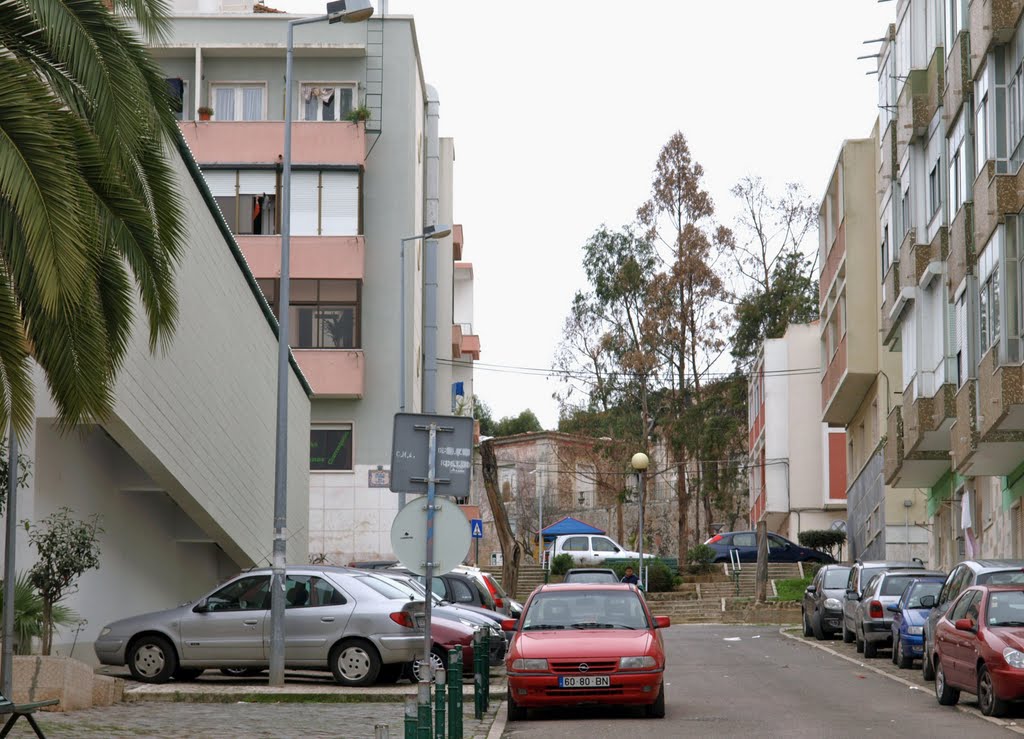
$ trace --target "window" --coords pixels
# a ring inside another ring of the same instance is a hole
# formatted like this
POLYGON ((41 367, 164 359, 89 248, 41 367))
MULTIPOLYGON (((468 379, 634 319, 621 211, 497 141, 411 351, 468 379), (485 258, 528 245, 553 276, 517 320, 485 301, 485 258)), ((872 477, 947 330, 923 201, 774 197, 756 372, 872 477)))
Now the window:
POLYGON ((951 222, 969 197, 968 184, 968 172, 967 159, 970 149, 966 146, 965 115, 960 115, 957 121, 952 127, 952 132, 947 141, 947 148, 950 154, 949 163, 948 185, 949 189, 949 217, 951 222))
POLYGON ((578 489, 578 499, 571 502, 574 505, 579 504, 580 507, 587 508, 593 508, 596 503, 595 499, 596 485, 596 470, 593 465, 585 464, 576 464, 576 474, 578 489))
POLYGON ((756 547, 756 535, 753 533, 741 533, 733 536, 732 546, 737 547, 756 547))
POLYGON ((301 98, 299 102, 300 113, 299 118, 305 121, 337 121, 344 120, 354 107, 355 91, 355 83, 303 83, 300 88, 301 98))
POLYGON ((911 229, 912 225, 911 198, 911 192, 909 182, 906 187, 902 192, 901 199, 901 216, 902 222, 901 237, 905 237, 911 229))
POLYGON ((343 594, 330 585, 326 580, 316 577, 311 577, 311 595, 310 604, 314 606, 345 605, 347 601, 343 594))
POLYGON ((884 276, 888 270, 890 262, 889 228, 887 223, 883 228, 882 240, 880 249, 881 253, 881 271, 883 275, 883 282, 884 280, 884 276))
POLYGON ((318 577, 305 575, 289 575, 285 580, 286 602, 286 608, 317 607, 322 606, 343 605, 347 602, 343 595, 333 588, 329 583, 318 577))
POLYGON ((167 78, 166 81, 171 102, 171 109, 175 119, 180 121, 187 119, 189 112, 188 89, 188 81, 178 77, 176 78, 167 78))
POLYGON ((474 600, 473 594, 469 586, 463 581, 456 579, 452 579, 447 581, 451 587, 454 600, 457 603, 468 603, 472 604, 474 600))
POLYGON ((253 121, 266 119, 265 101, 266 95, 266 85, 262 83, 217 83, 211 85, 211 94, 214 119, 224 121, 253 121))
POLYGON ((310 437, 310 471, 351 471, 353 467, 353 438, 352 427, 349 423, 332 426, 315 426, 311 428, 310 437))
POLYGON ((969 376, 969 356, 967 340, 967 290, 964 290, 957 299, 955 306, 956 324, 955 328, 956 342, 956 353, 957 387, 962 386, 969 376))
POLYGON ((777 552, 786 549, 788 546, 787 542, 780 537, 772 535, 769 535, 768 540, 769 550, 777 552))
POLYGON ((988 148, 989 88, 988 69, 986 64, 982 69, 975 85, 975 160, 976 168, 975 175, 980 174, 990 156, 988 148))
POLYGON ((326 171, 300 170, 292 172, 291 185, 291 232, 293 236, 330 236, 357 235, 360 230, 360 203, 359 174, 355 171, 326 171))
MULTIPOLYGON (((297 279, 290 282, 290 344, 293 348, 314 349, 357 349, 361 347, 361 282, 356 280, 309 280, 297 279)), ((279 315, 278 280, 260 278, 257 282, 275 315, 279 315)))
POLYGON ((584 552, 589 551, 589 543, 587 537, 583 536, 569 537, 563 545, 563 551, 576 552, 584 552))
POLYGON ((977 260, 979 279, 979 355, 983 355, 991 347, 998 344, 1000 339, 1000 261, 1002 250, 1002 229, 997 229, 989 243, 982 251, 977 260))
POLYGON ((207 598, 207 611, 267 610, 270 606, 269 575, 243 577, 228 584, 207 598))
POLYGON ((953 45, 957 38, 963 26, 964 9, 963 5, 966 0, 945 0, 944 4, 945 16, 946 40, 946 52, 947 56, 952 53, 953 45))
POLYGON ((503 500, 510 501, 515 495, 517 491, 517 480, 516 469, 513 467, 504 467, 499 469, 499 485, 503 500))
POLYGON ((594 537, 592 541, 593 545, 593 550, 597 552, 618 552, 619 550, 609 539, 601 537, 594 537))
POLYGON ((937 213, 941 205, 941 179, 939 166, 939 162, 937 159, 930 170, 929 177, 929 187, 928 198, 929 216, 932 217, 937 213))
POLYGON ((279 233, 276 207, 277 175, 273 169, 246 169, 240 170, 207 168, 203 174, 209 188, 215 198, 229 228, 236 235, 271 235, 279 233))
POLYGON ((962 618, 968 617, 968 613, 980 598, 980 591, 968 591, 955 603, 951 611, 950 620, 955 621, 962 618))

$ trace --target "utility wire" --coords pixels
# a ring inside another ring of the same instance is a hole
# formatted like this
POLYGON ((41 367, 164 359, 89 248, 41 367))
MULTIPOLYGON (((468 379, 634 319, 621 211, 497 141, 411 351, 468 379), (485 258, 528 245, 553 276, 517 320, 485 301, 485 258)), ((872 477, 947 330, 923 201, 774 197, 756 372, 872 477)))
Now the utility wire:
MULTIPOLYGON (((438 363, 458 367, 471 368, 475 370, 500 373, 547 377, 552 376, 569 377, 579 379, 589 379, 597 376, 597 371, 585 368, 568 370, 487 363, 468 360, 453 360, 438 358, 438 363)), ((810 375, 821 375, 821 370, 817 367, 777 370, 766 370, 756 373, 760 376, 771 377, 810 375)), ((616 370, 604 373, 608 376, 627 377, 652 377, 657 375, 653 372, 648 374, 616 370)), ((749 377, 749 375, 739 375, 733 372, 719 372, 709 371, 701 374, 702 377, 733 377, 738 376, 749 377)))

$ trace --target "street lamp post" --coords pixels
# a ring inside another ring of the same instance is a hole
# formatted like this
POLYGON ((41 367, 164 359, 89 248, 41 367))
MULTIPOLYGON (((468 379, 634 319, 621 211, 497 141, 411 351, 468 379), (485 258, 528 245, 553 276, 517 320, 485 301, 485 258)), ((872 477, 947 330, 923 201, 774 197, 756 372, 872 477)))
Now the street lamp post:
POLYGON ((644 452, 637 452, 631 459, 631 466, 638 472, 639 506, 639 542, 638 546, 639 562, 639 579, 646 593, 647 587, 643 556, 644 546, 644 500, 646 480, 646 471, 649 465, 649 458, 644 452))
POLYGON ((271 596, 271 632, 269 662, 270 675, 269 685, 280 686, 284 684, 284 630, 287 505, 287 433, 288 411, 287 404, 290 316, 290 195, 292 132, 292 98, 291 93, 295 27, 324 21, 352 23, 365 20, 372 15, 373 9, 368 0, 335 0, 326 4, 326 14, 287 21, 284 134, 281 217, 281 258, 280 283, 277 300, 279 331, 275 471, 273 542, 271 596))

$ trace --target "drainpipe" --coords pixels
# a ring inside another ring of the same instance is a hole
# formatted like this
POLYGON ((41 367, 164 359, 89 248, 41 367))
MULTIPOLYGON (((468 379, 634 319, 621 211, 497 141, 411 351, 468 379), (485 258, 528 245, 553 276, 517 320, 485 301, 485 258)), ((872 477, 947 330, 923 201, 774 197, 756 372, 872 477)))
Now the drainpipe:
MULTIPOLYGON (((438 328, 437 322, 438 278, 438 242, 434 239, 425 240, 424 251, 425 260, 424 275, 424 320, 423 333, 424 351, 423 408, 425 413, 436 413, 437 369, 437 350, 438 328)), ((438 130, 439 112, 439 98, 435 87, 427 85, 426 126, 426 169, 424 226, 434 227, 438 224, 439 208, 439 134, 438 130)))

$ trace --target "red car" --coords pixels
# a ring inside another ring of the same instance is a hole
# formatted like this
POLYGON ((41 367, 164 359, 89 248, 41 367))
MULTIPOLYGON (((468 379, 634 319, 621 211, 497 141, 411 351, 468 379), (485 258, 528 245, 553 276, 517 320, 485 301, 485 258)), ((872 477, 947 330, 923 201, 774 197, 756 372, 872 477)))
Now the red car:
MULTIPOLYGON (((462 661, 464 673, 473 674, 473 661, 474 653, 473 644, 474 628, 453 620, 438 618, 432 618, 431 623, 431 634, 433 642, 431 653, 431 674, 439 668, 448 669, 448 651, 457 645, 462 644, 462 661)), ((422 656, 408 663, 408 671, 410 678, 413 682, 419 682, 421 675, 422 656)))
POLYGON ((962 691, 976 694, 982 712, 990 717, 1004 715, 1013 701, 1024 699, 1024 585, 994 586, 982 585, 966 589, 938 623, 935 632, 935 693, 941 705, 955 705, 962 691))
POLYGON ((644 705, 648 716, 662 719, 665 715, 664 672, 666 659, 662 637, 658 630, 670 626, 669 617, 652 617, 644 599, 633 584, 553 584, 539 587, 531 596, 520 619, 503 621, 503 629, 516 631, 506 657, 508 683, 508 717, 510 721, 526 720, 528 708, 558 707, 582 704, 644 705))

